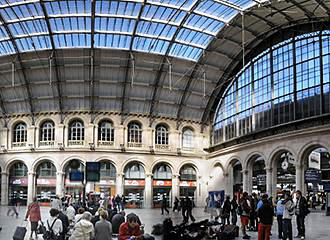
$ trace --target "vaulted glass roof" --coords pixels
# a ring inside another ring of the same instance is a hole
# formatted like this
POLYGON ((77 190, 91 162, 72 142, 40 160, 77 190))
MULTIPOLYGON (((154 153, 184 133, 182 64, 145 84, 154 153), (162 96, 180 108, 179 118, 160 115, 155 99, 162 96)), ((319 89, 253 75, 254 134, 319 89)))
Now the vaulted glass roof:
POLYGON ((8 55, 20 52, 35 51, 47 49, 70 48, 108 48, 147 52, 197 61, 211 41, 224 26, 239 12, 263 1, 241 0, 130 0, 120 1, 90 0, 85 1, 77 0, 54 1, 50 0, 0 0, 0 55, 8 55))

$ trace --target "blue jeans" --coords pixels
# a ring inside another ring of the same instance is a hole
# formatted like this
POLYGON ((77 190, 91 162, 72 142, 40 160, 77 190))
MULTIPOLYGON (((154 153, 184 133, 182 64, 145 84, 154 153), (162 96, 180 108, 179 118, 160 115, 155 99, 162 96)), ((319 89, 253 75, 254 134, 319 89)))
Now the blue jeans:
POLYGON ((283 238, 284 240, 288 239, 291 240, 293 239, 292 230, 292 224, 291 219, 285 219, 281 220, 283 221, 283 238))

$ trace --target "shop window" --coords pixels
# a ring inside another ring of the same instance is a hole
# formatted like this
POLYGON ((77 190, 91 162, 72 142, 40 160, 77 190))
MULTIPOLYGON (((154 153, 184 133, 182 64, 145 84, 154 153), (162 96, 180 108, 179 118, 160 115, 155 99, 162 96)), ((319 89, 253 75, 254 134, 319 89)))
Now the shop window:
POLYGON ((43 162, 38 166, 37 173, 38 177, 56 177, 56 167, 50 162, 43 162))
POLYGON ((172 179, 172 175, 171 168, 167 165, 163 164, 159 164, 161 165, 158 165, 153 174, 153 178, 156 179, 172 179))
POLYGON ((109 178, 115 179, 116 177, 116 169, 114 165, 112 163, 108 162, 101 162, 100 175, 100 176, 102 179, 109 178))
POLYGON ((28 171, 27 167, 24 163, 20 162, 16 163, 11 167, 10 172, 10 176, 13 177, 26 177, 28 175, 28 171))
POLYGON ((125 174, 125 178, 128 179, 144 179, 145 177, 145 173, 144 168, 141 164, 135 163, 126 168, 125 174))
POLYGON ((192 166, 186 165, 188 166, 183 166, 180 171, 180 180, 183 181, 196 181, 197 177, 196 176, 196 171, 192 166))
POLYGON ((22 147, 26 146, 27 138, 27 127, 25 123, 21 122, 17 124, 16 124, 13 130, 13 146, 16 147, 22 147))

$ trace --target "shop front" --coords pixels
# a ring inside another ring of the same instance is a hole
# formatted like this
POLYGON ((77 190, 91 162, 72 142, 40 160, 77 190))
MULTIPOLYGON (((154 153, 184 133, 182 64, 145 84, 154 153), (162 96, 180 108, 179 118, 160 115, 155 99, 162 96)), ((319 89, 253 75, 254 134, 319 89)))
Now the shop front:
POLYGON ((143 208, 144 206, 145 184, 145 180, 141 180, 141 179, 134 180, 130 179, 131 180, 126 179, 124 183, 125 208, 143 208))
POLYGON ((15 200, 15 202, 19 205, 26 205, 27 203, 28 183, 28 178, 26 177, 10 177, 9 182, 9 203, 11 200, 15 200))
POLYGON ((65 179, 65 195, 68 196, 73 196, 74 198, 75 199, 82 198, 83 191, 83 187, 84 187, 81 181, 70 181, 70 179, 65 179))
POLYGON ((114 179, 104 180, 101 179, 99 182, 95 183, 95 193, 101 194, 99 195, 102 197, 109 195, 107 196, 115 196, 116 194, 116 183, 114 179))
POLYGON ((196 191, 197 185, 196 181, 180 181, 179 185, 180 189, 180 198, 183 198, 187 196, 193 200, 193 202, 196 198, 196 191))
POLYGON ((39 202, 41 206, 50 206, 51 199, 55 198, 56 194, 56 178, 37 178, 37 184, 36 195, 39 202))
POLYGON ((161 207, 161 200, 162 200, 164 195, 166 195, 167 202, 167 206, 170 207, 171 207, 172 199, 172 181, 170 180, 153 180, 153 206, 154 208, 158 208, 161 207))

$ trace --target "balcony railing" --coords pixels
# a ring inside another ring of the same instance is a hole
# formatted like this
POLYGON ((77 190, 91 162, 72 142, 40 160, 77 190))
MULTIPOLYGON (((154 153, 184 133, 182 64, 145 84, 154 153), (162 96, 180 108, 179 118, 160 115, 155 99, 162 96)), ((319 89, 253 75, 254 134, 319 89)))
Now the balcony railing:
POLYGON ((84 144, 84 140, 69 140, 68 143, 69 146, 83 146, 84 144))
POLYGON ((98 146, 100 146, 109 147, 114 146, 114 142, 112 141, 98 141, 98 146))
POLYGON ((189 152, 193 152, 194 150, 194 148, 192 147, 182 147, 182 151, 189 152))
POLYGON ((40 141, 39 144, 39 146, 54 146, 55 142, 56 141, 40 141))
POLYGON ((26 142, 19 142, 15 143, 12 143, 12 147, 15 147, 13 148, 18 147, 26 147, 26 142))
POLYGON ((127 144, 129 148, 142 148, 142 143, 129 143, 127 144))
POLYGON ((155 147, 155 149, 159 151, 160 150, 161 151, 165 151, 163 150, 168 151, 170 150, 170 146, 169 145, 161 144, 156 144, 155 147))

